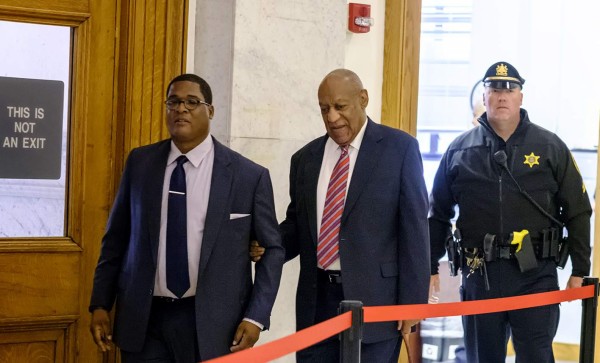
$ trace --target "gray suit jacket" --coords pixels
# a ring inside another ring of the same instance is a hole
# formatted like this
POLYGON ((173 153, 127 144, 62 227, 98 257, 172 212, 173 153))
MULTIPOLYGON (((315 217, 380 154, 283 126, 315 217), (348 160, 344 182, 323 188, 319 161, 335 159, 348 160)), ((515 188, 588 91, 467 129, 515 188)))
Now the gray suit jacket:
MULTIPOLYGON (((197 290, 195 301, 197 336, 201 358, 207 359, 228 353, 237 326, 244 317, 257 321, 268 329, 271 311, 279 285, 284 255, 275 214, 272 187, 268 170, 250 161, 214 140, 215 154, 210 194, 201 252, 197 290), (254 284, 252 280, 249 244, 251 239, 258 239, 267 250, 256 266, 254 284), (230 213, 243 213, 251 216, 230 220, 230 213)), ((96 269, 90 306, 100 306, 110 310, 116 301, 116 313, 114 325, 114 340, 121 349, 128 351, 138 351, 142 348, 149 320, 157 263, 162 189, 167 159, 170 148, 170 139, 132 150, 128 158, 102 243, 101 255, 96 269)))

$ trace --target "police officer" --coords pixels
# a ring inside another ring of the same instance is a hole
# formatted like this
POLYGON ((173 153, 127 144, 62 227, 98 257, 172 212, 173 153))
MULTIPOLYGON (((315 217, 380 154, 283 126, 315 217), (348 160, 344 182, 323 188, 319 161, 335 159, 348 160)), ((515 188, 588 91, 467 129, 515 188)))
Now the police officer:
MULTIPOLYGON (((531 122, 525 109, 521 108, 523 96, 521 91, 525 81, 511 64, 498 61, 488 69, 483 79, 485 87, 483 97, 486 112, 479 119, 480 126, 465 132, 452 142, 442 159, 433 184, 429 216, 432 262, 431 292, 439 290, 438 260, 445 254, 445 243, 451 240, 451 221, 458 205, 459 214, 456 225, 463 253, 460 262, 462 269, 461 300, 466 301, 505 297, 558 290, 557 265, 560 236, 564 226, 568 232, 567 244, 573 268, 567 288, 580 287, 590 268, 590 217, 592 212, 585 186, 570 151, 559 137, 531 122)), ((468 362, 505 363, 507 342, 511 334, 518 362, 554 362, 552 343, 558 325, 559 305, 549 305, 539 307, 488 314, 464 316, 463 321, 468 362)))

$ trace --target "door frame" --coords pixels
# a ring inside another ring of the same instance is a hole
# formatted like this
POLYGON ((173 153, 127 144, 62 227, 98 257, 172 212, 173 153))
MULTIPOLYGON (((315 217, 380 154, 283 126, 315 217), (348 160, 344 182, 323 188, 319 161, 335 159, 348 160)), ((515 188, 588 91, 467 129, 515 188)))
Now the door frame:
POLYGON ((91 315, 87 312, 93 277, 100 250, 100 243, 127 153, 133 147, 160 140, 166 136, 164 125, 164 88, 171 78, 184 71, 188 0, 147 0, 131 2, 124 0, 93 0, 79 1, 57 0, 33 0, 25 3, 18 0, 4 0, 0 6, 0 20, 72 27, 72 66, 70 92, 65 219, 65 236, 46 238, 4 238, 0 240, 0 265, 5 266, 0 272, 0 292, 10 293, 11 298, 23 304, 4 304, 0 317, 0 355, 4 344, 31 344, 48 341, 56 362, 96 362, 117 360, 115 353, 103 357, 93 342, 88 331, 91 315))

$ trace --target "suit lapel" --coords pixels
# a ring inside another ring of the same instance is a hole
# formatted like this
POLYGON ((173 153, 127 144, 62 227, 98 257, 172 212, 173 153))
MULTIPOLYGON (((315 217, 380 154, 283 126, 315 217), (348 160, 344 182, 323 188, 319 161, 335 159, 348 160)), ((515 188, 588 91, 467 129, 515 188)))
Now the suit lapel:
POLYGON ((308 221, 311 236, 316 247, 318 240, 317 211, 317 205, 316 201, 317 197, 317 189, 320 170, 323 158, 324 149, 327 138, 326 135, 321 142, 315 144, 315 146, 310 153, 309 158, 305 164, 304 175, 305 175, 304 182, 305 180, 304 198, 306 202, 308 221))
POLYGON ((166 166, 170 149, 170 140, 167 140, 158 146, 155 157, 149 158, 149 164, 148 173, 145 177, 146 181, 144 193, 147 197, 148 207, 145 208, 146 218, 141 219, 148 222, 149 238, 154 266, 157 266, 157 260, 159 240, 161 216, 162 200, 163 188, 166 166))
POLYGON ((342 217, 343 223, 351 211, 362 192, 365 188, 371 174, 378 162, 383 148, 381 142, 383 137, 380 131, 380 126, 376 124, 370 118, 366 121, 368 122, 360 148, 357 160, 352 174, 342 217))
POLYGON ((214 146, 214 160, 208 206, 202 243, 199 267, 199 276, 203 273, 217 239, 218 233, 226 216, 224 215, 228 209, 229 198, 233 179, 233 173, 231 166, 230 154, 226 148, 213 138, 214 146))

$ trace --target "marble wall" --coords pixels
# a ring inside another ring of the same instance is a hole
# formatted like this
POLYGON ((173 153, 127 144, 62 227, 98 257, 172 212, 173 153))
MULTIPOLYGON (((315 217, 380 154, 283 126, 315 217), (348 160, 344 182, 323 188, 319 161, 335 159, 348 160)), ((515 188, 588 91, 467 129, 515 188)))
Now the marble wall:
MULTIPOLYGON (((356 71, 370 90, 372 99, 368 111, 375 110, 375 119, 379 116, 382 75, 384 1, 372 6, 372 13, 381 14, 374 32, 366 34, 354 34, 347 32, 348 5, 346 0, 332 0, 317 2, 310 0, 281 1, 277 0, 197 0, 193 5, 195 26, 188 70, 204 77, 213 86, 215 115, 211 125, 211 133, 223 143, 269 169, 273 183, 278 220, 283 220, 288 202, 288 178, 290 158, 293 153, 310 141, 325 133, 317 102, 317 88, 323 77, 334 68, 347 67, 356 71)), ((262 334, 259 344, 291 334, 295 331, 294 304, 299 266, 298 258, 286 264, 269 331, 262 334)), ((276 362, 294 362, 292 354, 276 362)))

